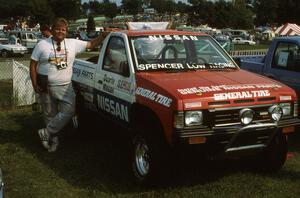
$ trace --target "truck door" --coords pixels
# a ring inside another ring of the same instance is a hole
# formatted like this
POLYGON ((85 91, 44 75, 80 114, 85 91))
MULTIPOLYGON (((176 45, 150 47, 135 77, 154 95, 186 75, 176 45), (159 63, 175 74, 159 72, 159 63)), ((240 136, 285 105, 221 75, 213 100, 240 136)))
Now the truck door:
POLYGON ((279 42, 274 52, 274 57, 270 67, 273 68, 267 72, 272 74, 266 74, 272 76, 277 80, 282 82, 295 89, 299 96, 300 92, 300 77, 299 79, 300 73, 300 51, 298 46, 296 43, 286 42, 279 42))
POLYGON ((95 87, 96 91, 95 102, 99 112, 101 112, 105 115, 118 120, 125 124, 129 124, 129 113, 131 104, 135 101, 134 93, 135 87, 135 83, 131 58, 128 41, 126 36, 120 33, 114 33, 107 42, 106 48, 105 49, 100 56, 99 64, 96 72, 95 79, 95 87))

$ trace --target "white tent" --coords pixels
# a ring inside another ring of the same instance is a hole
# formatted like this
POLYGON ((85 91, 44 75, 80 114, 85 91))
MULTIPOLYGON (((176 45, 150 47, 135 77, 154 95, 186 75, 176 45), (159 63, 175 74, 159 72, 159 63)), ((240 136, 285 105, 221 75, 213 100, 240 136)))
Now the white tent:
POLYGON ((276 29, 275 33, 280 36, 287 36, 300 35, 300 28, 297 24, 287 23, 283 25, 276 29))

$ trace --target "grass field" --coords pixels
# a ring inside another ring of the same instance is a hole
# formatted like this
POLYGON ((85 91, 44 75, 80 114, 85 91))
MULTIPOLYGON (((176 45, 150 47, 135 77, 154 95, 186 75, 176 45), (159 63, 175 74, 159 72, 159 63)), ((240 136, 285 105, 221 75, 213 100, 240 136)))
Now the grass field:
POLYGON ((238 44, 234 45, 234 50, 254 50, 267 49, 269 48, 269 44, 264 44, 248 45, 240 45, 242 44, 238 45, 236 45, 238 44))
POLYGON ((41 146, 36 132, 37 128, 42 127, 43 123, 39 112, 32 112, 28 109, 8 112, 0 112, 0 166, 3 170, 5 185, 6 198, 68 198, 74 197, 78 198, 93 197, 144 197, 149 198, 172 197, 223 197, 234 198, 239 197, 243 198, 248 197, 300 197, 300 135, 290 137, 290 156, 282 170, 272 175, 260 173, 250 168, 251 164, 237 160, 199 161, 196 156, 177 158, 172 164, 171 173, 154 186, 138 186, 131 182, 127 167, 127 141, 122 133, 126 132, 108 123, 102 124, 98 122, 99 126, 93 131, 87 131, 86 134, 72 132, 71 128, 67 128, 61 136, 62 144, 57 153, 47 153, 41 146))

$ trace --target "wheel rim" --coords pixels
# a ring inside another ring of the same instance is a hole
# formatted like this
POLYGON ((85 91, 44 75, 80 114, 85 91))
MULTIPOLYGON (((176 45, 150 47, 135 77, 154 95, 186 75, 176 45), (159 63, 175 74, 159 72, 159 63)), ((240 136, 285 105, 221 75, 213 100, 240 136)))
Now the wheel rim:
POLYGON ((139 139, 139 140, 136 145, 135 154, 135 160, 137 171, 141 176, 145 176, 148 174, 150 165, 149 158, 149 150, 148 146, 145 141, 144 139, 139 139))

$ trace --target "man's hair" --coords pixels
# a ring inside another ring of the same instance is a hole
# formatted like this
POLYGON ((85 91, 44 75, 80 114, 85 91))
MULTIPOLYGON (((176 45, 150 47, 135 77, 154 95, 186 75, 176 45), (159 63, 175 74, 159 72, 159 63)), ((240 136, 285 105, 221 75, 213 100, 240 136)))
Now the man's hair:
POLYGON ((68 27, 68 23, 66 19, 59 17, 61 18, 56 18, 52 24, 52 29, 56 28, 54 27, 59 27, 63 26, 68 27))
POLYGON ((40 27, 40 31, 50 31, 51 29, 49 25, 47 24, 42 24, 40 27))

